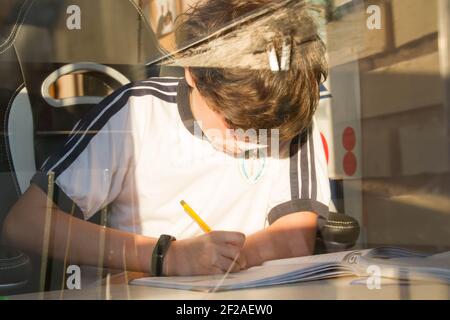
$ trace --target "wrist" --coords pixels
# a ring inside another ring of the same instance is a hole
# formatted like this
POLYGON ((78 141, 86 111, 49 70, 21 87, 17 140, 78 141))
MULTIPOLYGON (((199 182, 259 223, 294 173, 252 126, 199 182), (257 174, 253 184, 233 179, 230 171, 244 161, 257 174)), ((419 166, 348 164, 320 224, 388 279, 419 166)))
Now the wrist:
POLYGON ((261 265, 264 261, 263 257, 261 255, 260 251, 258 247, 250 243, 245 245, 242 251, 245 256, 246 264, 246 268, 250 268, 252 267, 261 265))
POLYGON ((148 273, 148 275, 151 271, 151 265, 152 253, 155 247, 156 243, 155 239, 141 237, 141 239, 137 239, 133 246, 131 244, 125 249, 121 255, 121 259, 125 259, 123 268, 139 272, 148 273), (125 257, 125 252, 129 256, 134 257, 135 264, 131 259, 125 257))

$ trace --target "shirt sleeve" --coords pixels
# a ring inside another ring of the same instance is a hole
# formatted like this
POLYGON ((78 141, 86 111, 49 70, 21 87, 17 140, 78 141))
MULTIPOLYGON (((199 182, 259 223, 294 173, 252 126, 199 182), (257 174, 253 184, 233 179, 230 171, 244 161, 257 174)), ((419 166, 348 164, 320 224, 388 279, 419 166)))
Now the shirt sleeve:
POLYGON ((129 98, 126 94, 126 87, 103 100, 100 104, 96 106, 76 125, 60 150, 49 157, 30 181, 48 194, 52 191, 53 202, 64 211, 69 212, 73 210, 87 220, 98 211, 113 201, 121 191, 123 182, 128 170, 133 150, 133 144, 130 126, 129 98), (52 174, 54 181, 53 187, 49 191, 49 178, 52 174))
POLYGON ((293 139, 288 146, 286 146, 285 156, 279 159, 279 164, 274 177, 274 184, 271 191, 268 215, 268 221, 270 225, 277 220, 286 215, 298 212, 313 212, 319 215, 320 222, 326 221, 328 216, 330 197, 330 188, 325 153, 320 133, 314 120, 311 127, 302 134, 293 139))

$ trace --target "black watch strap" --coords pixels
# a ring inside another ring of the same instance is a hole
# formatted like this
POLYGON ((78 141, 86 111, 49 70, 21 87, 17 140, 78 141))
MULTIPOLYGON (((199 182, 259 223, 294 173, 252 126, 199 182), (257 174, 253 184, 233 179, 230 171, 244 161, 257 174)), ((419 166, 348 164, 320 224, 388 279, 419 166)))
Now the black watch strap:
POLYGON ((163 270, 163 265, 165 256, 172 242, 176 240, 175 237, 168 235, 161 235, 153 251, 151 262, 151 266, 150 271, 152 277, 158 277, 162 276, 163 270))

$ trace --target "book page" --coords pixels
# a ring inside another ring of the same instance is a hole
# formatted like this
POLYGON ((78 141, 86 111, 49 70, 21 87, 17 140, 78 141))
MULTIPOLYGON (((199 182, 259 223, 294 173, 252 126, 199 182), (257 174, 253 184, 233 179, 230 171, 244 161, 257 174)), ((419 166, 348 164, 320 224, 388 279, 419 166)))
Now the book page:
POLYGON ((368 253, 373 249, 366 249, 362 250, 353 250, 341 252, 324 254, 293 258, 267 261, 263 264, 264 266, 279 265, 309 264, 332 263, 341 263, 347 261, 351 261, 353 256, 360 256, 368 253))

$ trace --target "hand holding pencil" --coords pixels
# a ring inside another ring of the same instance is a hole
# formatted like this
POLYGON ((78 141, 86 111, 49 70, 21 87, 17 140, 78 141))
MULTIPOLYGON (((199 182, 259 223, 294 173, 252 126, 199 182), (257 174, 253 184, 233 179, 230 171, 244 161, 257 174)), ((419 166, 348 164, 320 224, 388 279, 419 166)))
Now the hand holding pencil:
POLYGON ((183 240, 175 241, 168 252, 167 260, 169 264, 168 275, 194 275, 221 274, 229 272, 238 272, 246 267, 245 257, 241 253, 243 247, 245 242, 245 235, 239 232, 217 231, 212 231, 205 221, 184 201, 179 202, 186 212, 199 226, 205 233, 200 236, 183 240))

